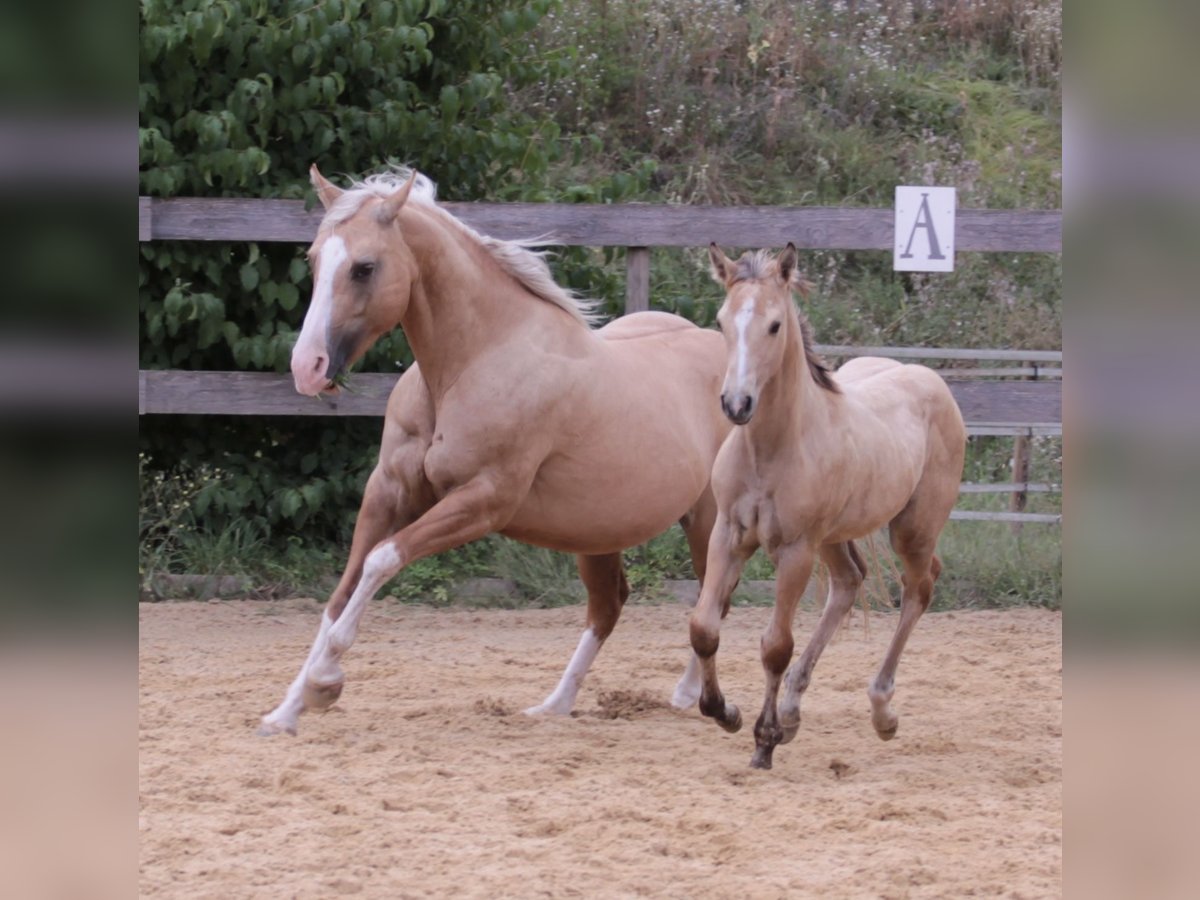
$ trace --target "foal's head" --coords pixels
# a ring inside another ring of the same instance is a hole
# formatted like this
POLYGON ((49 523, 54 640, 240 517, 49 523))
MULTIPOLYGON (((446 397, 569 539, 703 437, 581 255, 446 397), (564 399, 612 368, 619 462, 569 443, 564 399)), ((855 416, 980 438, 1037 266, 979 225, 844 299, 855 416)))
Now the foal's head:
POLYGON ((292 355, 291 366, 297 391, 310 396, 331 388, 335 379, 360 357, 378 337, 396 327, 405 313, 418 267, 403 240, 398 240, 397 216, 415 189, 426 192, 432 201, 433 184, 413 171, 405 182, 378 180, 351 191, 343 191, 324 178, 314 164, 309 174, 326 213, 308 255, 314 276, 313 297, 292 355))
POLYGON ((712 278, 726 289, 726 298, 717 316, 729 353, 729 362, 720 397, 722 408, 729 419, 736 424, 745 424, 753 415, 762 389, 780 367, 794 321, 792 290, 799 286, 796 264, 796 248, 790 243, 777 259, 772 259, 765 251, 749 252, 736 261, 730 260, 714 242, 709 248, 712 278))

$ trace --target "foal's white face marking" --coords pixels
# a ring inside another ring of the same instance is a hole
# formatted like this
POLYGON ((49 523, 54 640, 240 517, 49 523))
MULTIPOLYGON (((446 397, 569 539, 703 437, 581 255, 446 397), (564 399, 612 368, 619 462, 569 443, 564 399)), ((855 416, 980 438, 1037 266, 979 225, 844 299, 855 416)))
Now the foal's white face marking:
POLYGON ((297 391, 303 394, 316 396, 329 383, 324 373, 327 362, 327 341, 332 315, 335 278, 349 257, 344 240, 339 235, 331 235, 322 246, 316 267, 318 274, 311 303, 292 354, 291 366, 297 391))
POLYGON ((735 315, 734 320, 737 344, 736 349, 736 384, 728 386, 734 390, 741 391, 746 388, 747 369, 749 356, 749 350, 747 342, 747 330, 753 320, 758 297, 754 294, 747 301, 735 315))

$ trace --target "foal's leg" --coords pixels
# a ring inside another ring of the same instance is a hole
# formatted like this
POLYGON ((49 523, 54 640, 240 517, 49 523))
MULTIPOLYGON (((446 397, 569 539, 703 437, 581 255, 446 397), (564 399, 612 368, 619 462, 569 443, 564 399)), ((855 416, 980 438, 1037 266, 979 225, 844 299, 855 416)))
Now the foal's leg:
POLYGON ((529 715, 551 714, 567 715, 571 712, 579 689, 602 644, 613 630, 630 591, 625 575, 621 553, 598 556, 579 555, 576 559, 581 579, 587 590, 588 596, 587 626, 574 653, 555 690, 540 705, 524 710, 529 715))
MULTIPOLYGON (((348 601, 337 615, 331 608, 323 617, 320 632, 298 680, 301 684, 301 709, 328 705, 328 696, 340 694, 342 680, 339 659, 352 644, 367 603, 381 587, 408 564, 480 538, 494 531, 510 518, 515 507, 515 498, 501 493, 488 476, 478 476, 473 480, 452 491, 414 522, 376 545, 367 555, 362 567, 362 574, 348 601)), ((285 702, 279 710, 264 719, 264 729, 295 731, 295 717, 300 713, 285 702), (291 713, 290 727, 274 728, 284 712, 291 713)))
POLYGON ((342 612, 362 574, 364 561, 372 548, 398 526, 412 521, 421 511, 412 492, 408 492, 380 466, 373 471, 368 481, 355 527, 351 548, 343 575, 332 593, 322 617, 317 637, 308 656, 299 673, 290 686, 282 703, 263 718, 259 733, 265 736, 286 731, 295 735, 298 716, 306 708, 324 708, 334 703, 340 694, 343 681, 336 667, 327 671, 328 681, 305 691, 310 666, 324 649, 329 628, 342 612))
POLYGON ((701 714, 715 719, 720 726, 730 732, 737 732, 742 726, 741 712, 736 705, 726 703, 718 683, 715 657, 719 644, 720 622, 728 612, 731 595, 749 556, 745 548, 735 543, 732 531, 723 516, 718 515, 709 544, 705 578, 697 605, 692 612, 689 631, 693 649, 698 659, 702 684, 699 705, 701 714))
POLYGON ((756 748, 750 764, 753 768, 771 769, 774 747, 785 739, 776 707, 776 702, 780 685, 794 648, 792 629, 795 608, 807 585, 813 567, 814 555, 811 545, 803 539, 795 544, 780 548, 776 556, 776 598, 771 619, 761 641, 761 652, 766 684, 763 708, 754 728, 756 748))
MULTIPOLYGON (((680 522, 688 543, 694 570, 702 591, 705 578, 709 540, 715 522, 717 511, 716 503, 710 488, 706 489, 700 500, 680 522)), ((701 693, 701 669, 699 659, 693 650, 690 656, 686 669, 676 686, 671 699, 672 706, 681 710, 688 709, 696 703, 701 693)))
POLYGON ((890 740, 897 734, 898 718, 890 706, 894 692, 894 678, 899 660, 913 627, 930 604, 934 584, 943 566, 933 551, 936 541, 936 533, 932 537, 912 531, 898 517, 892 524, 890 531, 891 543, 901 559, 903 568, 901 610, 898 626, 881 667, 868 689, 868 694, 872 707, 872 724, 882 740, 890 740))
POLYGON ((779 705, 779 722, 782 732, 780 743, 788 743, 795 737, 800 724, 800 698, 809 685, 814 668, 826 646, 851 606, 864 580, 865 570, 852 543, 824 544, 819 551, 830 572, 830 586, 825 606, 815 631, 799 660, 787 670, 784 695, 779 705))

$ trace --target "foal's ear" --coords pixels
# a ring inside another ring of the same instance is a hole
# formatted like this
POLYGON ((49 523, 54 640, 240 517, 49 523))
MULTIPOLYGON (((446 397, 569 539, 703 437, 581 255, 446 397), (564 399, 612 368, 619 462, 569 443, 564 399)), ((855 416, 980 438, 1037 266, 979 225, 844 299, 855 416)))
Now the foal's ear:
POLYGON ((790 242, 777 259, 779 270, 779 275, 786 285, 799 292, 802 298, 807 299, 813 289, 813 284, 804 278, 797 268, 797 250, 794 244, 790 242))
POLYGON ((378 210, 377 217, 379 224, 386 226, 392 223, 407 200, 418 177, 417 171, 413 170, 409 180, 397 191, 384 199, 378 210))
POLYGON ((709 246, 709 253, 711 265, 710 273, 714 281, 726 288, 735 273, 734 263, 730 261, 716 243, 712 242, 709 246))
POLYGON ((796 274, 797 258, 797 250, 794 244, 789 242, 786 247, 780 254, 777 261, 779 275, 784 284, 788 285, 792 284, 796 274))
POLYGON ((330 182, 320 173, 315 162, 310 168, 310 180, 324 208, 328 209, 344 191, 330 182))

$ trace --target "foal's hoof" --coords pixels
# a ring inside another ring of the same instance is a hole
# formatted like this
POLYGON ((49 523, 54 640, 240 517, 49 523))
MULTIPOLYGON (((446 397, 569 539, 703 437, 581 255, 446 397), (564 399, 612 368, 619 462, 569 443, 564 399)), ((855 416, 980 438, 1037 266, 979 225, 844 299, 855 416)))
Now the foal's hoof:
POLYGON ((302 698, 305 708, 311 710, 323 710, 331 706, 340 698, 344 685, 344 679, 327 684, 318 684, 311 681, 305 681, 302 698))
POLYGON ((727 704, 725 710, 724 716, 716 719, 719 725, 725 730, 730 733, 737 733, 742 727, 742 716, 739 708, 732 704, 727 704))
POLYGON ((758 769, 767 770, 771 769, 773 764, 772 761, 774 746, 765 746, 761 745, 757 746, 750 763, 750 767, 758 769))

